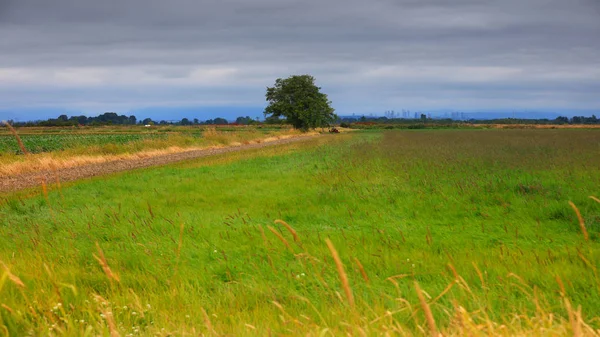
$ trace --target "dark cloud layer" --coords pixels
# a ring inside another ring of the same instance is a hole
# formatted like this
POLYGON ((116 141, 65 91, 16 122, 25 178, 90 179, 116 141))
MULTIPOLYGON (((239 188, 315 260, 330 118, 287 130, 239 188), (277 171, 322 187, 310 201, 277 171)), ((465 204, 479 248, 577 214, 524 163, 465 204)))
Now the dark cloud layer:
POLYGON ((378 112, 389 109, 519 109, 600 109, 600 57, 600 3, 596 0, 509 0, 503 1, 331 0, 327 1, 267 0, 113 0, 95 1, 73 0, 0 0, 0 110, 13 107, 56 106, 87 110, 133 109, 156 106, 198 105, 262 106, 264 88, 277 78, 296 73, 314 74, 341 113, 378 112))

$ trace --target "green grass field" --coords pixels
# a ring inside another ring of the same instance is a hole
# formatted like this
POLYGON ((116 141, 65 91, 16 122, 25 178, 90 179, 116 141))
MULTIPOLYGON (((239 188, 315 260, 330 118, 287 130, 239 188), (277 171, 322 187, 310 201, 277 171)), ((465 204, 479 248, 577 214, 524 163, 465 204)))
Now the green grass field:
POLYGON ((327 135, 300 143, 228 154, 157 168, 141 170, 54 187, 45 196, 42 190, 13 193, 0 198, 0 331, 12 335, 262 335, 424 335, 440 331, 447 335, 511 334, 562 335, 600 332, 600 244, 600 204, 589 196, 600 197, 600 132, 593 130, 414 130, 327 135), (587 241, 569 200, 580 210, 588 235, 587 241), (341 264, 337 267, 328 239, 339 255, 341 264))

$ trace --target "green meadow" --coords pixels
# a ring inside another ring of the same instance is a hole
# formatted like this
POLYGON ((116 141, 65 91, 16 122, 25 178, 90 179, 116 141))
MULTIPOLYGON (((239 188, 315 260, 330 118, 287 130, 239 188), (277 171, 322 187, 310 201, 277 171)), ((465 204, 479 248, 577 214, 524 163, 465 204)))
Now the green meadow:
POLYGON ((77 182, 0 195, 0 335, 110 336, 265 335, 438 335, 587 335, 600 334, 600 199, 600 173, 600 131, 582 130, 426 130, 362 131, 322 136, 301 142, 227 154, 77 182))

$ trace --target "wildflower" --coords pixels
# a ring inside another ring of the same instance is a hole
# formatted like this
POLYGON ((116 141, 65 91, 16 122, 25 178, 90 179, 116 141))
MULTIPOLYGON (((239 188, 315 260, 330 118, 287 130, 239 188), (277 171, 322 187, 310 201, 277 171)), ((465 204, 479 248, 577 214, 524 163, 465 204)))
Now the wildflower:
POLYGON ((127 306, 123 306, 123 310, 127 310, 129 308, 127 306))
POLYGON ((135 316, 136 314, 137 316, 137 312, 133 311, 130 313, 135 316))

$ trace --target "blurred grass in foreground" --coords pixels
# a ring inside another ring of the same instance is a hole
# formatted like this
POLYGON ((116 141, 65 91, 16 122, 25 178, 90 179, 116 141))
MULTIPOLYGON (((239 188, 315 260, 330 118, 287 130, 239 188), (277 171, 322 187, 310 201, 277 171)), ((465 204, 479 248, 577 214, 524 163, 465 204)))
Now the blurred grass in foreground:
POLYGON ((0 329, 15 335, 264 335, 268 334, 303 335, 443 334, 448 335, 487 334, 587 335, 598 334, 600 299, 599 259, 600 203, 588 196, 599 196, 600 176, 600 133, 590 130, 475 130, 471 131, 401 131, 356 133, 321 137, 306 142, 216 156, 164 167, 134 171, 75 183, 26 199, 27 191, 4 196, 0 212, 0 329), (586 241, 570 200, 577 207, 589 237, 586 241))

